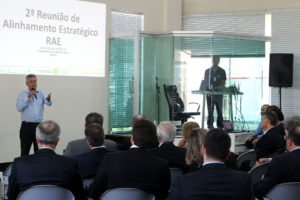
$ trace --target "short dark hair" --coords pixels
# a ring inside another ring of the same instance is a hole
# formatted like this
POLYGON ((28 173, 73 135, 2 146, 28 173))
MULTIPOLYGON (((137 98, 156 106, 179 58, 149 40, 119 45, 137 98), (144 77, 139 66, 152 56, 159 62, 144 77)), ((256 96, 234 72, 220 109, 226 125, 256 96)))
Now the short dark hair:
POLYGON ((91 145, 93 147, 98 146, 102 146, 104 142, 104 132, 103 127, 96 123, 91 123, 93 124, 89 124, 85 129, 85 132, 86 138, 91 145))
POLYGON ((277 114, 273 111, 268 110, 267 112, 266 110, 266 112, 262 114, 262 116, 270 120, 270 124, 274 126, 278 125, 277 124, 278 118, 277 114))
POLYGON ((34 74, 28 74, 26 77, 26 82, 27 82, 29 78, 34 78, 38 77, 34 74))
POLYGON ((96 123, 102 126, 103 126, 103 116, 100 114, 95 112, 91 112, 93 113, 90 113, 86 116, 85 121, 85 125, 88 126, 89 124, 96 123))
POLYGON ((231 141, 229 135, 224 131, 220 129, 212 129, 212 130, 208 132, 205 138, 204 142, 204 146, 206 151, 206 155, 212 158, 214 158, 220 160, 225 161, 226 158, 230 149, 231 141))
POLYGON ((138 146, 139 147, 148 149, 153 148, 158 146, 157 130, 155 125, 150 121, 148 120, 143 119, 139 120, 134 124, 132 132, 134 144, 138 146))
POLYGON ((278 106, 274 105, 271 105, 267 110, 267 111, 271 111, 275 112, 278 118, 278 120, 283 121, 284 120, 284 116, 281 110, 278 106))
POLYGON ((295 145, 300 146, 300 131, 296 129, 300 129, 300 128, 299 124, 298 126, 295 126, 289 129, 287 138, 289 138, 295 145))

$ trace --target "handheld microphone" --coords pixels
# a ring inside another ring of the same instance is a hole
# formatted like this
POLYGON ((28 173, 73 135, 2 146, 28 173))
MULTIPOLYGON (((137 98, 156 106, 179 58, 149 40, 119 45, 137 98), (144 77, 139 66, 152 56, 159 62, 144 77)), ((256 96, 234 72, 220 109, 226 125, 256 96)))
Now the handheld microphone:
MULTIPOLYGON (((37 98, 36 94, 35 93, 34 96, 36 100, 37 98)), ((36 91, 36 89, 34 88, 31 89, 34 91, 36 91)))

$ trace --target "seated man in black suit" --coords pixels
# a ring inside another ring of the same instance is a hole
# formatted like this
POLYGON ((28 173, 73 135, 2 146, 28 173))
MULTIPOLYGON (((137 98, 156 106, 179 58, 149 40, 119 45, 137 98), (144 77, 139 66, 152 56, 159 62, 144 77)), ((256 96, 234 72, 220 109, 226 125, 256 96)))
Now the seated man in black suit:
POLYGON ((275 105, 271 105, 267 110, 267 111, 271 111, 275 113, 276 113, 276 114, 278 118, 275 128, 277 128, 284 137, 285 135, 283 124, 282 122, 284 121, 284 116, 280 108, 275 105))
POLYGON ((146 149, 153 144, 153 140, 157 140, 156 129, 155 125, 151 122, 147 120, 139 120, 134 125, 131 139, 132 145, 129 150, 120 152, 113 152, 106 155, 99 168, 93 183, 90 188, 89 192, 89 196, 93 197, 96 200, 98 200, 101 194, 108 189, 121 188, 137 188, 146 191, 155 195, 159 199, 167 198, 170 181, 170 173, 168 167, 167 161, 164 160, 148 152, 146 149))
POLYGON ((161 122, 157 128, 157 132, 159 144, 159 147, 154 149, 150 150, 150 152, 168 161, 169 168, 181 168, 183 171, 186 167, 185 159, 186 153, 186 148, 184 148, 176 147, 173 143, 175 138, 176 132, 176 128, 171 122, 165 121, 166 122, 161 122))
POLYGON ((77 166, 76 161, 70 158, 58 155, 54 152, 59 140, 60 130, 59 126, 54 121, 46 121, 39 124, 36 130, 36 138, 39 151, 32 155, 16 158, 13 163, 11 174, 9 178, 8 198, 11 200, 15 200, 19 193, 35 185, 56 185, 70 190, 74 195, 76 199, 85 199, 83 185, 77 170, 77 166))
POLYGON ((278 119, 277 114, 271 111, 266 111, 268 112, 263 113, 261 121, 261 129, 262 127, 264 133, 263 134, 255 145, 254 150, 255 150, 257 155, 257 159, 264 158, 282 151, 285 147, 284 146, 284 139, 279 129, 275 127, 277 123, 278 119))
POLYGON ((255 185, 253 189, 254 193, 257 198, 262 199, 265 194, 272 189, 275 185, 286 182, 300 182, 300 172, 299 168, 300 164, 300 127, 299 125, 290 129, 288 132, 286 144, 286 148, 288 152, 275 157, 272 159, 267 172, 262 180, 255 185))
MULTIPOLYGON (((85 153, 90 151, 90 147, 88 146, 86 142, 86 138, 82 139, 79 139, 69 142, 65 150, 64 151, 64 155, 69 157, 73 157, 80 154, 85 153)), ((90 113, 85 117, 85 127, 86 127, 90 124, 95 123, 100 124, 98 125, 103 126, 103 117, 101 114, 94 112, 90 113)), ((104 140, 104 146, 106 146, 106 148, 112 151, 116 151, 117 149, 117 144, 113 140, 105 139, 104 140)))
POLYGON ((218 129, 214 129, 209 131, 201 148, 203 155, 203 161, 204 159, 203 167, 195 172, 179 177, 172 186, 169 200, 196 200, 200 199, 211 200, 242 200, 251 199, 251 182, 250 177, 247 173, 228 169, 224 165, 224 161, 228 155, 230 147, 230 136, 222 130, 218 129))
POLYGON ((82 179, 86 179, 93 178, 96 174, 97 170, 101 163, 106 153, 110 152, 111 151, 107 150, 103 144, 104 140, 104 133, 103 128, 98 124, 94 123, 89 125, 85 128, 86 141, 88 145, 91 149, 89 152, 78 155, 74 157, 78 164, 78 171, 82 179))

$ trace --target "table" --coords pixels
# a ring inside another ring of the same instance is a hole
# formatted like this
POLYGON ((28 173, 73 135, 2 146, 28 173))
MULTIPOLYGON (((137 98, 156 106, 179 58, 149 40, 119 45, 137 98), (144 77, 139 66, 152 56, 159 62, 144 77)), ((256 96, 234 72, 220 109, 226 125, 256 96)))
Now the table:
POLYGON ((192 91, 192 94, 196 94, 196 95, 200 94, 203 95, 202 115, 202 120, 201 127, 204 128, 205 113, 205 109, 206 95, 229 95, 229 110, 230 120, 232 123, 233 126, 233 117, 232 100, 232 95, 243 95, 243 93, 239 91, 238 90, 237 88, 233 87, 229 87, 221 90, 214 91, 210 91, 206 90, 204 91, 196 90, 192 91))

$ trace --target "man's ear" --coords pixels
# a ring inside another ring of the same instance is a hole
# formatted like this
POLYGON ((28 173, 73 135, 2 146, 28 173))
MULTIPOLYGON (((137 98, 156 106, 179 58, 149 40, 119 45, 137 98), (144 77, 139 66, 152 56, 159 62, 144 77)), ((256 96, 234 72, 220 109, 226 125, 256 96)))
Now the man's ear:
POLYGON ((131 135, 131 139, 130 140, 132 145, 134 145, 133 135, 131 135))
POLYGON ((36 140, 38 146, 40 142, 39 141, 38 137, 36 135, 36 140))
POLYGON ((89 147, 92 148, 92 146, 88 140, 86 138, 86 142, 89 147))
POLYGON ((201 147, 201 151, 204 156, 204 152, 206 155, 206 152, 204 144, 202 144, 201 147))
POLYGON ((55 145, 57 146, 58 143, 60 139, 58 138, 56 141, 55 145))

